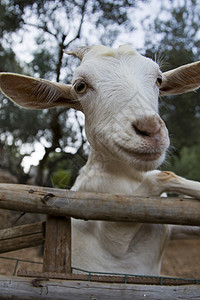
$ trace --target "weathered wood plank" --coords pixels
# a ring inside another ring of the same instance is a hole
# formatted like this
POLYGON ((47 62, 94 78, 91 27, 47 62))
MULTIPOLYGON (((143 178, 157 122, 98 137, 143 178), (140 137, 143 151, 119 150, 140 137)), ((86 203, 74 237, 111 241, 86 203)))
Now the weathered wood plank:
POLYGON ((46 272, 71 273, 71 222, 70 218, 63 217, 47 216, 46 223, 45 245, 44 252, 44 258, 43 271, 46 272))
POLYGON ((143 285, 124 284, 106 283, 76 281, 45 279, 40 278, 36 279, 31 278, 11 277, 0 276, 0 299, 3 300, 13 299, 18 300, 48 299, 59 300, 63 299, 68 300, 80 299, 81 300, 92 300, 96 299, 101 300, 109 299, 122 300, 142 299, 155 300, 171 300, 175 299, 188 300, 195 300, 200 299, 200 289, 198 285, 180 286, 165 286, 143 285))
POLYGON ((37 222, 39 223, 36 223, 8 228, 0 230, 0 253, 3 253, 30 247, 41 245, 44 243, 44 231, 45 223, 41 222, 37 222))
POLYGON ((76 192, 68 190, 64 190, 40 187, 22 185, 6 184, 0 184, 0 208, 31 212, 36 213, 40 213, 58 216, 65 216, 89 220, 124 221, 171 224, 194 225, 200 225, 200 201, 194 199, 181 197, 177 198, 145 197, 140 197, 104 194, 76 192))

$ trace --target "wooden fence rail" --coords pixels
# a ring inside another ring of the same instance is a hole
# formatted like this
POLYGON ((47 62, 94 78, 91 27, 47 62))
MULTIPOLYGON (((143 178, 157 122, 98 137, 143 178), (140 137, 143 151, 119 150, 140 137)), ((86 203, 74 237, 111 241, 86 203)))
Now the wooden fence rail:
POLYGON ((104 194, 77 192, 73 191, 23 185, 9 184, 0 184, 0 208, 14 210, 45 214, 57 216, 64 216, 77 218, 87 220, 125 221, 134 222, 172 224, 193 225, 200 226, 200 201, 191 198, 177 197, 166 198, 164 197, 140 197, 104 194))
POLYGON ((144 285, 136 284, 138 285, 127 284, 105 283, 81 281, 46 279, 21 278, 17 277, 8 277, 0 276, 0 299, 3 300, 13 299, 18 300, 38 300, 42 299, 55 300, 73 300, 77 299, 84 300, 131 300, 135 299, 139 300, 143 299, 154 300, 173 300, 177 299, 186 300, 186 299, 195 300, 200 299, 200 289, 198 285, 178 286, 166 286, 144 285))
POLYGON ((27 248, 44 244, 45 234, 45 223, 41 222, 37 222, 39 223, 36 223, 25 225, 18 226, 4 229, 0 230, 0 254, 3 253, 17 250, 27 248))

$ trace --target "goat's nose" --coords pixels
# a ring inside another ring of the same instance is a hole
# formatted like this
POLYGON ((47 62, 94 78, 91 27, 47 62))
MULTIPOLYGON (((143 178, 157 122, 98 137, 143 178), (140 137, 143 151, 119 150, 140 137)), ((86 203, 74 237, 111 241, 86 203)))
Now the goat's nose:
POLYGON ((144 117, 132 123, 132 126, 136 134, 142 137, 153 137, 158 139, 160 137, 161 133, 161 129, 163 128, 164 122, 156 115, 154 116, 144 117))

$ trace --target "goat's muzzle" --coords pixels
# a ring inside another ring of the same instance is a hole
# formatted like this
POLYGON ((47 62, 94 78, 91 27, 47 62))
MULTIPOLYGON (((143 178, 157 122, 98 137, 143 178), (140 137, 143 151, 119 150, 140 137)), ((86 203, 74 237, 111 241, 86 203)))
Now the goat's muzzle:
POLYGON ((153 116, 149 116, 139 119, 132 123, 132 127, 137 135, 141 137, 142 138, 151 138, 155 140, 155 141, 159 141, 162 136, 164 132, 162 131, 166 131, 166 127, 164 122, 163 121, 159 116, 155 115, 153 116))

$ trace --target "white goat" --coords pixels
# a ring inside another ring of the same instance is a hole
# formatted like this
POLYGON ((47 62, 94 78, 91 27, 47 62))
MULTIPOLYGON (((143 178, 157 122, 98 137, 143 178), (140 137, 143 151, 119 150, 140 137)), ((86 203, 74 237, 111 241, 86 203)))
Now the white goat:
MULTIPOLYGON (((187 180, 169 172, 151 171, 158 167, 164 160, 166 151, 169 146, 168 130, 158 113, 158 96, 184 93, 198 88, 200 84, 200 62, 190 64, 162 74, 157 64, 150 59, 142 56, 128 45, 124 45, 115 50, 103 46, 81 47, 70 53, 80 58, 82 62, 74 74, 72 85, 66 85, 9 73, 1 73, 0 78, 0 86, 3 93, 18 104, 26 108, 39 109, 61 106, 70 107, 82 111, 85 115, 85 122, 86 134, 91 147, 91 151, 87 164, 82 168, 73 188, 73 190, 104 193, 157 196, 164 192, 178 192, 200 199, 200 183, 187 180)), ((175 237, 182 233, 186 235, 189 233, 200 236, 200 228, 151 224, 73 220, 72 232, 73 256, 72 266, 94 271, 140 274, 159 274, 163 253, 170 237, 175 237)))

